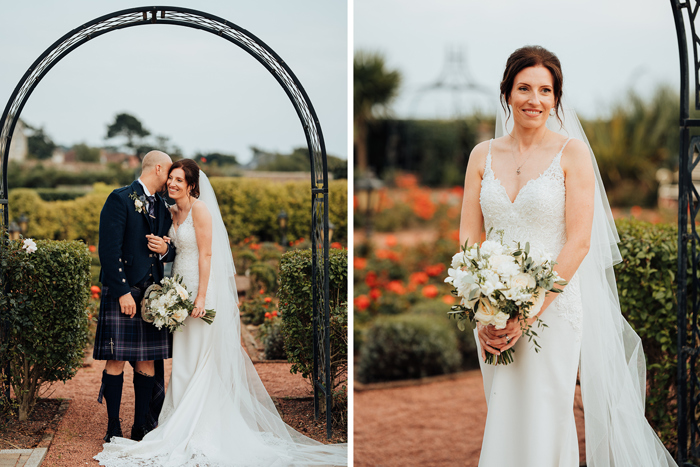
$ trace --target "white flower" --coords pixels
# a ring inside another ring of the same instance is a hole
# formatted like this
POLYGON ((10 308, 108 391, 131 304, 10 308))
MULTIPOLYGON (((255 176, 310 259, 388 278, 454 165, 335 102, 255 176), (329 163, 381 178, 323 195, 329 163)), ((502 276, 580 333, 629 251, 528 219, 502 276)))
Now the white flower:
POLYGON ((183 300, 187 300, 189 297, 189 295, 185 288, 181 285, 180 284, 176 284, 175 289, 177 293, 180 297, 183 300))
POLYGON ((493 324, 493 318, 498 312, 497 308, 493 305, 487 297, 483 297, 479 300, 479 304, 477 312, 475 314, 474 319, 481 323, 483 325, 488 325, 493 324))
POLYGON ((501 243, 495 241, 487 240, 482 243, 481 248, 481 254, 486 256, 499 255, 503 253, 504 249, 501 243))
POLYGON ((509 284, 510 288, 523 290, 528 288, 531 289, 536 286, 536 282, 534 278, 530 275, 526 273, 520 273, 511 277, 509 284))
POLYGON ((459 252, 454 255, 451 262, 451 267, 455 269, 462 267, 463 263, 466 263, 465 256, 463 252, 459 252))
POLYGON ((534 317, 542 309, 543 303, 545 299, 546 293, 545 289, 539 287, 536 292, 536 297, 534 297, 534 301, 530 302, 532 303, 527 313, 527 318, 534 317))
POLYGON ((37 250, 36 243, 30 238, 28 238, 24 240, 24 242, 22 248, 26 250, 28 254, 29 253, 33 253, 37 250))
POLYGON ((183 323, 188 315, 187 311, 185 309, 179 308, 173 312, 173 318, 179 323, 183 323))
POLYGON ((506 327, 508 319, 510 318, 509 315, 503 312, 499 312, 493 317, 492 322, 496 329, 503 329, 506 327))
POLYGON ((137 198, 134 202, 134 204, 137 210, 141 210, 143 206, 143 202, 138 199, 137 198))
POLYGON ((484 295, 489 296, 496 290, 504 289, 505 287, 503 283, 499 279, 498 275, 488 270, 484 270, 480 272, 484 282, 481 283, 481 290, 484 295))
POLYGON ((489 269, 498 274, 502 277, 509 277, 515 275, 519 273, 520 269, 519 265, 515 261, 515 260, 512 256, 503 254, 500 254, 489 257, 489 269))
POLYGON ((552 258, 551 254, 538 248, 531 248, 530 251, 529 256, 533 261, 537 265, 541 265, 547 262, 551 262, 552 258))

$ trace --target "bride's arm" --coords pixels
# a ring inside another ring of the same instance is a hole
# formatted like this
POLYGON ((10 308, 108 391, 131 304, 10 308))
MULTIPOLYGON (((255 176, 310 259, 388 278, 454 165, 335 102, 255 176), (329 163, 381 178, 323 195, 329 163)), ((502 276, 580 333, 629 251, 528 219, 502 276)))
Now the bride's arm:
POLYGON ((212 252, 211 248, 212 238, 212 221, 211 216, 205 204, 201 202, 196 202, 192 207, 192 214, 199 256, 198 268, 199 272, 199 277, 198 292, 194 302, 195 307, 191 315, 194 319, 204 315, 206 293, 209 280, 212 252))
MULTIPOLYGON (((460 248, 468 241, 470 245, 481 241, 481 237, 483 222, 483 215, 481 210, 480 201, 481 182, 483 178, 483 172, 488 151, 489 141, 478 144, 472 151, 469 158, 465 179, 464 193, 461 212, 459 236, 460 248)), ((477 323, 478 337, 480 344, 482 361, 486 359, 485 351, 496 355, 500 353, 498 349, 492 346, 490 341, 496 336, 492 336, 489 328, 477 323)))
POLYGON ((486 157, 488 153, 489 142, 485 141, 475 146, 470 155, 465 177, 464 192, 461 213, 459 235, 460 247, 467 241, 470 245, 481 240, 483 217, 480 204, 480 196, 481 184, 486 157))

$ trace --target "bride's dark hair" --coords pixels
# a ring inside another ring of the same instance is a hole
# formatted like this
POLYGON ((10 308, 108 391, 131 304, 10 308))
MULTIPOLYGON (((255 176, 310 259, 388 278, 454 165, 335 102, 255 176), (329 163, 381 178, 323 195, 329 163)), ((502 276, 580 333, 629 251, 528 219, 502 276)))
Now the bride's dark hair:
POLYGON ((194 160, 184 158, 174 162, 169 171, 169 175, 174 169, 179 168, 183 170, 185 174, 185 180, 190 189, 189 195, 195 198, 199 198, 200 194, 199 183, 199 175, 200 169, 198 165, 194 160))
POLYGON ((500 84, 500 91, 503 98, 501 104, 510 118, 510 110, 507 106, 511 93, 516 75, 525 68, 536 66, 543 66, 549 70, 553 78, 553 91, 555 99, 555 111, 560 122, 559 112, 561 109, 561 100, 563 89, 563 76, 559 59, 555 54, 540 46, 525 46, 514 51, 510 56, 507 61, 502 80, 500 84))

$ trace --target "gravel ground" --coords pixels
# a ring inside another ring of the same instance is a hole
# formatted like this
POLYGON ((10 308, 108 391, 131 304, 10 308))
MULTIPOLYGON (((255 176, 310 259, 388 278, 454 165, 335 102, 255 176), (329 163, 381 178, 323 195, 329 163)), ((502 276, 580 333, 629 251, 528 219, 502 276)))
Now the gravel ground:
MULTIPOLYGON (((74 378, 65 384, 55 384, 52 398, 68 398, 72 400, 42 465, 48 467, 58 466, 73 467, 80 465, 99 465, 91 458, 101 450, 107 423, 106 406, 96 402, 104 363, 100 361, 88 362, 74 378)), ((299 375, 289 374, 290 363, 260 363, 255 366, 265 386, 272 397, 305 397, 311 395, 309 384, 299 375)), ((128 363, 125 367, 124 384, 120 417, 124 434, 129 435, 133 418, 133 408, 134 398, 132 380, 134 374, 128 363)), ((171 370, 171 360, 166 361, 166 382, 171 370)))
MULTIPOLYGON (((401 387, 356 391, 354 397, 354 466, 446 466, 477 467, 487 410, 480 371, 476 370, 456 375, 453 379, 438 379, 438 381, 401 387)), ((580 409, 580 393, 577 387, 575 410, 580 447, 581 461, 585 459, 583 414, 580 409)))

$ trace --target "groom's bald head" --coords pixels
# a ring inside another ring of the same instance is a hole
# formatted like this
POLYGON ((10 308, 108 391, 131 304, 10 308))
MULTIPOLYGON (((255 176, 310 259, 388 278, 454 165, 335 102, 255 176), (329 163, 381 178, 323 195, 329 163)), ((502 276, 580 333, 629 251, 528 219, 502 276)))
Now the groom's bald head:
POLYGON ((147 153, 142 160, 142 170, 141 177, 142 181, 146 182, 150 192, 150 186, 154 187, 153 192, 158 192, 163 190, 167 181, 169 171, 172 164, 172 161, 169 155, 161 151, 155 150, 147 153))

